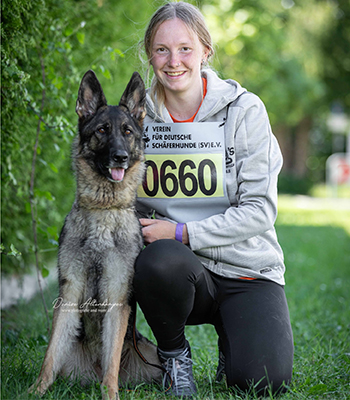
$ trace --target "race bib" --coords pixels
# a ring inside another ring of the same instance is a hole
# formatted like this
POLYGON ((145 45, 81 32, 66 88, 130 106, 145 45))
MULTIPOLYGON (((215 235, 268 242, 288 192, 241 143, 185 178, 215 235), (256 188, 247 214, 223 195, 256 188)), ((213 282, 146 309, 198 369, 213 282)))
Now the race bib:
POLYGON ((225 156, 224 127, 215 122, 199 123, 147 124, 144 131, 146 174, 142 185, 138 191, 138 201, 155 210, 162 215, 178 222, 185 222, 202 219, 212 215, 224 212, 229 206, 226 190, 225 177, 225 156))

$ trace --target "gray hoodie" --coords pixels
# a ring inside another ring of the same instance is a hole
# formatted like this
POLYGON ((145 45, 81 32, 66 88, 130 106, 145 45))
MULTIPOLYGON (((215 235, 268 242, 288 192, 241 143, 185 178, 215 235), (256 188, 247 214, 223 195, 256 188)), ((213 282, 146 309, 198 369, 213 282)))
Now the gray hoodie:
MULTIPOLYGON (((224 212, 190 221, 186 221, 189 237, 190 247, 198 257, 206 268, 221 276, 232 278, 257 278, 271 280, 284 285, 284 273, 285 269, 282 250, 278 242, 274 226, 277 215, 277 178, 282 166, 282 156, 276 139, 272 132, 266 110, 261 100, 255 95, 248 92, 233 80, 221 80, 212 70, 205 70, 201 73, 207 78, 207 94, 193 122, 215 122, 224 123, 224 136, 226 151, 226 194, 230 204, 224 212)), ((172 123, 171 117, 164 106, 161 117, 156 115, 152 101, 147 94, 147 115, 144 124, 157 123, 172 123)), ((162 215, 158 214, 155 208, 156 217, 181 222, 181 215, 176 219, 172 213, 171 219, 162 209, 162 215)))

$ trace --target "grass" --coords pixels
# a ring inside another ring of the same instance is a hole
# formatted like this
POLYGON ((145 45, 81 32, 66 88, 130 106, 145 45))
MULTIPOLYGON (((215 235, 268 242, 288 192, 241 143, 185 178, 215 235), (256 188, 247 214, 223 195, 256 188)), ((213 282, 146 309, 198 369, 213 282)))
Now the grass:
MULTIPOLYGON (((284 250, 287 269, 286 276, 286 292, 289 304, 295 343, 295 353, 293 379, 289 392, 279 398, 283 400, 320 399, 350 399, 350 302, 349 298, 350 276, 350 209, 341 202, 318 200, 311 202, 305 197, 280 197, 279 207, 280 211, 276 226, 280 242, 284 250)), ((48 340, 45 330, 45 320, 40 298, 36 297, 28 303, 22 302, 2 313, 2 377, 1 398, 5 400, 32 399, 37 397, 27 395, 26 390, 34 381, 39 371, 48 340)), ((206 325, 186 328, 186 335, 191 343, 194 361, 194 374, 199 390, 198 399, 256 399, 254 394, 235 394, 226 388, 224 383, 218 384, 214 383, 217 360, 217 338, 213 327, 206 325)), ((43 399, 100 399, 100 389, 98 384, 83 388, 76 384, 71 385, 59 378, 43 399)), ((141 386, 135 390, 131 391, 120 390, 120 399, 162 399, 167 396, 157 387, 141 386)), ((140 312, 138 312, 138 326, 141 332, 148 337, 153 337, 140 312)), ((45 294, 48 305, 57 297, 57 287, 51 287, 45 294)))

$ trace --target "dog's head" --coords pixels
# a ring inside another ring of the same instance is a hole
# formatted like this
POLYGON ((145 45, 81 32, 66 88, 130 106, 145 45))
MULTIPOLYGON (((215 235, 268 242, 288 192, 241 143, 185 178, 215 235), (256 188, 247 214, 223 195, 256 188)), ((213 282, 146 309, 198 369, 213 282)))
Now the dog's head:
POLYGON ((136 71, 133 75, 122 96, 118 106, 108 106, 101 86, 94 72, 90 70, 84 76, 80 85, 76 107, 76 111, 79 117, 79 134, 78 157, 83 157, 93 170, 112 182, 122 182, 129 168, 142 158, 143 145, 142 134, 143 120, 145 116, 145 87, 141 77, 136 71))

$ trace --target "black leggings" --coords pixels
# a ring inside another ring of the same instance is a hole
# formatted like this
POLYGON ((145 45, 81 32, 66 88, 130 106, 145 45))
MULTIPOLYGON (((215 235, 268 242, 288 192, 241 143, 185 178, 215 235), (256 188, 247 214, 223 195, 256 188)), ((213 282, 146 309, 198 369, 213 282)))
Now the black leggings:
POLYGON ((185 347, 185 338, 184 331, 185 325, 194 325, 209 323, 214 325, 219 336, 220 346, 225 356, 225 369, 228 385, 246 391, 254 384, 257 390, 264 390, 268 385, 275 393, 283 383, 287 384, 291 381, 293 358, 293 339, 287 303, 283 287, 273 282, 265 280, 248 280, 224 278, 208 271, 189 248, 174 240, 159 240, 146 247, 138 257, 135 267, 134 287, 136 298, 154 334, 160 349, 165 350, 172 350, 185 347))

